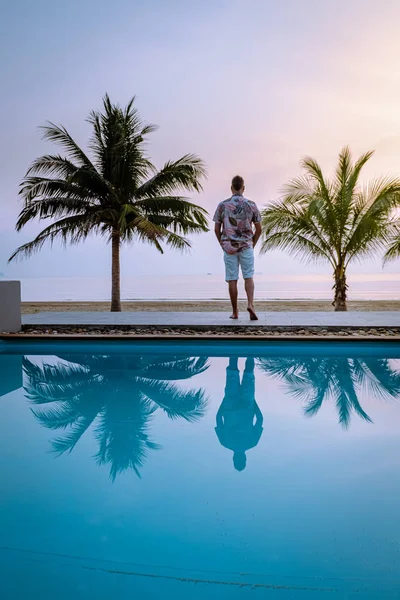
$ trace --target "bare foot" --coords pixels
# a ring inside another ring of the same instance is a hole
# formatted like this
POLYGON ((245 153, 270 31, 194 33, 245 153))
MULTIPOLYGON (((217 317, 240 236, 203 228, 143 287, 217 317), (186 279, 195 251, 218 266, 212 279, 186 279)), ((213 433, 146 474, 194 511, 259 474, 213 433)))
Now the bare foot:
POLYGON ((232 313, 232 316, 231 314, 230 319, 236 319, 234 320, 238 319, 238 315, 239 317, 238 313, 232 313))
POLYGON ((253 307, 248 307, 247 310, 249 312, 250 316, 250 320, 254 321, 257 320, 258 320, 258 318, 253 307))

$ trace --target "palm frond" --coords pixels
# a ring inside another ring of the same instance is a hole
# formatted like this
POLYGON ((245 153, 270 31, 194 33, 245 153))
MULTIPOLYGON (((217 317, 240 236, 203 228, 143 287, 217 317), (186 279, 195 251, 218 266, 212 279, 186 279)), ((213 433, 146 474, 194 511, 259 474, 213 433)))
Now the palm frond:
POLYGON ((314 416, 318 413, 326 398, 326 394, 327 390, 323 387, 316 389, 313 396, 309 398, 304 408, 304 415, 310 418, 314 416))
POLYGON ((171 232, 185 235, 202 233, 208 231, 208 227, 193 220, 187 218, 177 219, 177 216, 168 216, 157 214, 147 214, 147 220, 151 223, 164 229, 173 230, 171 232))
POLYGON ((400 218, 393 223, 393 231, 388 242, 387 248, 383 258, 383 264, 385 264, 400 257, 400 218))
POLYGON ((362 169, 371 158, 374 154, 374 151, 367 151, 358 158, 353 167, 351 172, 348 176, 346 189, 347 201, 349 201, 353 195, 356 189, 362 169))
POLYGON ((387 362, 376 364, 374 358, 366 364, 362 359, 340 358, 320 358, 314 357, 303 359, 282 357, 274 359, 258 358, 258 365, 268 374, 276 377, 283 382, 289 394, 298 399, 304 404, 304 416, 311 417, 318 413, 323 403, 329 399, 335 402, 341 426, 346 429, 350 426, 351 415, 353 411, 365 421, 371 422, 371 418, 362 408, 358 399, 358 392, 365 386, 377 396, 389 397, 388 391, 395 392, 400 384, 400 373, 394 372, 387 362))
POLYGON ((23 371, 27 380, 24 388, 28 399, 35 403, 41 404, 56 401, 72 399, 78 395, 90 385, 94 385, 95 381, 88 370, 84 366, 78 365, 65 365, 61 363, 51 365, 45 363, 41 366, 36 365, 30 361, 27 357, 23 357, 23 371))
POLYGON ((97 220, 94 212, 67 217, 59 220, 46 228, 33 240, 19 247, 9 258, 9 262, 13 261, 16 257, 28 257, 39 251, 47 241, 52 245, 57 240, 66 245, 67 243, 76 244, 87 238, 89 234, 99 231, 100 225, 97 220))
POLYGON ((170 419, 182 418, 189 422, 195 422, 204 416, 208 404, 208 400, 203 389, 195 390, 183 390, 176 385, 164 381, 152 380, 144 380, 140 382, 140 388, 142 393, 164 411, 170 419))
POLYGON ((315 195, 316 191, 328 205, 331 201, 331 184, 325 180, 321 167, 317 161, 310 157, 305 157, 300 163, 302 167, 306 172, 306 176, 315 182, 313 190, 315 195))
MULTIPOLYGON (((72 208, 74 202, 95 202, 99 196, 89 188, 75 185, 69 180, 31 176, 24 179, 20 187, 20 195, 24 198, 25 204, 25 209, 29 208, 33 201, 40 202, 44 202, 59 201, 61 208, 64 203, 68 203, 72 202, 72 208)), ((42 218, 53 215, 43 215, 37 214, 32 214, 31 218, 38 216, 42 218)), ((69 204, 66 204, 65 210, 69 211, 69 204)))
POLYGON ((144 153, 143 149, 147 135, 156 130, 156 126, 144 123, 134 105, 134 97, 123 110, 118 104, 112 104, 107 93, 103 99, 103 112, 92 111, 88 119, 93 128, 93 132, 90 142, 90 147, 96 158, 97 167, 108 181, 112 182, 127 199, 133 183, 136 189, 140 181, 156 170, 144 153))
POLYGON ((158 172, 149 180, 141 185, 136 192, 136 198, 141 199, 147 197, 151 197, 168 196, 180 190, 196 191, 199 192, 202 190, 201 179, 206 178, 207 174, 206 168, 204 163, 200 158, 193 154, 188 154, 177 160, 167 162, 162 169, 158 172))
POLYGON ((179 219, 193 218, 202 225, 207 225, 207 218, 209 214, 206 209, 189 201, 188 198, 181 196, 169 196, 160 196, 143 198, 134 202, 134 206, 146 215, 153 214, 175 217, 179 219))
POLYGON ((78 419, 64 436, 56 438, 52 442, 53 451, 58 455, 64 454, 65 452, 71 453, 72 451, 85 433, 93 423, 98 414, 93 414, 91 417, 83 416, 78 419))
POLYGON ((191 246, 189 240, 163 226, 162 219, 154 219, 162 224, 155 222, 153 222, 148 218, 142 218, 138 217, 132 221, 123 233, 124 239, 129 240, 137 239, 142 242, 146 242, 155 246, 160 253, 164 253, 163 244, 174 249, 183 250, 188 250, 191 246))
POLYGON ((322 260, 328 260, 333 265, 333 259, 315 242, 302 235, 293 233, 288 230, 283 230, 283 231, 271 234, 269 236, 265 235, 261 247, 261 252, 264 253, 271 249, 289 250, 289 252, 306 262, 310 262, 322 260))
POLYGON ((68 198, 64 201, 59 199, 48 198, 33 202, 28 205, 20 212, 16 226, 17 231, 19 231, 30 221, 37 217, 40 219, 59 218, 84 213, 88 208, 87 203, 74 198, 68 198))
POLYGON ((82 416, 72 403, 67 402, 59 403, 55 406, 47 407, 46 409, 38 408, 30 408, 31 412, 40 423, 47 428, 55 430, 64 429, 75 424, 82 416))
POLYGON ((78 166, 83 166, 95 171, 94 166, 82 149, 78 145, 63 126, 57 125, 49 121, 46 125, 41 127, 43 133, 43 137, 45 140, 49 140, 58 144, 65 150, 70 158, 78 162, 78 166))
POLYGON ((80 167, 76 165, 71 161, 60 155, 44 155, 34 160, 34 161, 27 171, 26 176, 32 175, 37 176, 41 175, 48 176, 52 176, 56 175, 58 179, 66 180, 77 171, 80 167))
POLYGON ((183 357, 173 356, 165 357, 154 357, 151 362, 140 371, 140 376, 151 379, 157 379, 161 381, 166 381, 173 380, 173 381, 189 379, 206 371, 210 365, 208 357, 183 357))
POLYGON ((358 369, 359 377, 359 385, 368 392, 372 393, 373 397, 380 398, 385 400, 396 399, 400 396, 400 372, 393 369, 387 359, 383 359, 365 358, 366 359, 354 361, 354 370, 358 369))
POLYGON ((392 227, 391 216, 392 212, 400 202, 400 180, 393 178, 379 178, 369 183, 363 193, 359 195, 355 204, 354 219, 348 237, 345 241, 345 252, 347 259, 347 263, 355 256, 366 256, 382 249, 390 242, 392 227))
POLYGON ((328 234, 326 235, 323 229, 315 218, 315 206, 311 198, 309 204, 301 202, 295 203, 284 198, 272 203, 262 211, 263 233, 263 242, 261 250, 263 252, 271 248, 286 248, 290 250, 291 240, 294 236, 299 239, 294 243, 293 251, 297 254, 301 253, 301 244, 302 242, 311 249, 313 257, 318 256, 326 258, 332 264, 334 264, 334 248, 328 234))
POLYGON ((304 175, 293 179, 283 186, 281 191, 281 195, 285 200, 285 204, 292 204, 300 206, 304 204, 308 205, 310 198, 315 195, 315 187, 313 178, 308 175, 304 175))
POLYGON ((104 412, 96 428, 95 436, 99 444, 99 450, 95 457, 99 465, 110 464, 110 477, 114 482, 116 475, 132 468, 140 478, 140 470, 145 464, 148 450, 159 450, 161 446, 151 441, 148 433, 149 425, 153 412, 149 402, 135 399, 130 403, 125 405, 122 411, 124 419, 119 411, 115 420, 115 410, 111 407, 104 412))

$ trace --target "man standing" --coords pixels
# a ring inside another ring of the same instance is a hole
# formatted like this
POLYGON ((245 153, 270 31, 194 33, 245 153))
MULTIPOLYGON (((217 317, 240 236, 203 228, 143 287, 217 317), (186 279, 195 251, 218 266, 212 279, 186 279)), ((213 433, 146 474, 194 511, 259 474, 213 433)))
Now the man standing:
POLYGON ((254 248, 261 235, 261 216, 256 204, 243 196, 245 188, 243 177, 235 176, 232 181, 231 187, 232 197, 219 203, 213 219, 215 223, 215 234, 224 252, 224 257, 226 277, 229 287, 229 293, 232 306, 232 319, 238 319, 238 291, 239 265, 244 279, 248 303, 247 309, 251 320, 258 320, 254 307, 254 248))
POLYGON ((216 416, 216 434, 222 446, 233 451, 233 463, 236 470, 243 471, 247 464, 246 453, 249 449, 256 447, 261 437, 263 430, 263 417, 255 399, 254 357, 247 357, 244 371, 241 382, 238 366, 238 357, 230 357, 229 364, 226 371, 226 384, 224 398, 216 416))

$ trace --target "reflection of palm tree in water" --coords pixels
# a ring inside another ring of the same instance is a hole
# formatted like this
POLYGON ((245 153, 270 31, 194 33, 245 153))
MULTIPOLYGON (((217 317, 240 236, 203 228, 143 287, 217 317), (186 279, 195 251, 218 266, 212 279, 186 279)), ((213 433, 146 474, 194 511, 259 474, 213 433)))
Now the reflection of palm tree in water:
POLYGON ((258 366, 267 373, 276 377, 284 382, 289 393, 293 396, 304 402, 304 415, 310 417, 318 413, 324 401, 330 398, 335 402, 339 418, 339 423, 345 428, 349 427, 353 410, 359 417, 371 423, 371 419, 361 406, 358 397, 361 390, 373 397, 392 398, 400 395, 400 373, 392 368, 387 358, 361 357, 350 358, 346 357, 315 357, 295 358, 288 357, 270 358, 258 358, 258 366))
POLYGON ((233 462, 236 470, 241 471, 246 468, 246 451, 256 446, 261 438, 263 418, 255 399, 254 358, 246 358, 246 365, 241 382, 238 366, 238 357, 231 357, 226 372, 226 384, 224 398, 217 414, 215 430, 221 445, 233 451, 233 462))
POLYGON ((110 463, 110 476, 113 480, 118 473, 131 468, 139 475, 149 450, 160 449, 159 445, 149 439, 149 425, 155 411, 160 408, 172 419, 181 418, 193 423, 203 416, 208 402, 203 389, 185 390, 170 381, 187 379, 208 369, 208 359, 173 356, 99 355, 67 355, 58 357, 67 362, 39 366, 24 357, 24 371, 27 378, 25 389, 30 400, 45 407, 32 409, 35 416, 43 426, 56 430, 66 430, 65 434, 52 441, 53 450, 59 454, 71 452, 90 426, 94 425, 94 435, 98 443, 98 451, 95 457, 99 464, 110 463))

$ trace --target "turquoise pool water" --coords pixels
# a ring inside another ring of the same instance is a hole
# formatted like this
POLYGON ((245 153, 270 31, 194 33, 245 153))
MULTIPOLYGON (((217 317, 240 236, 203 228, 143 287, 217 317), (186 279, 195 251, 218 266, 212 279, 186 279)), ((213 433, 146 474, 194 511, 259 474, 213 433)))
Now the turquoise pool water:
POLYGON ((66 600, 122 598, 155 599, 359 598, 378 599, 400 598, 400 347, 394 344, 286 344, 89 343, 0 343, 0 595, 2 599, 66 600))

